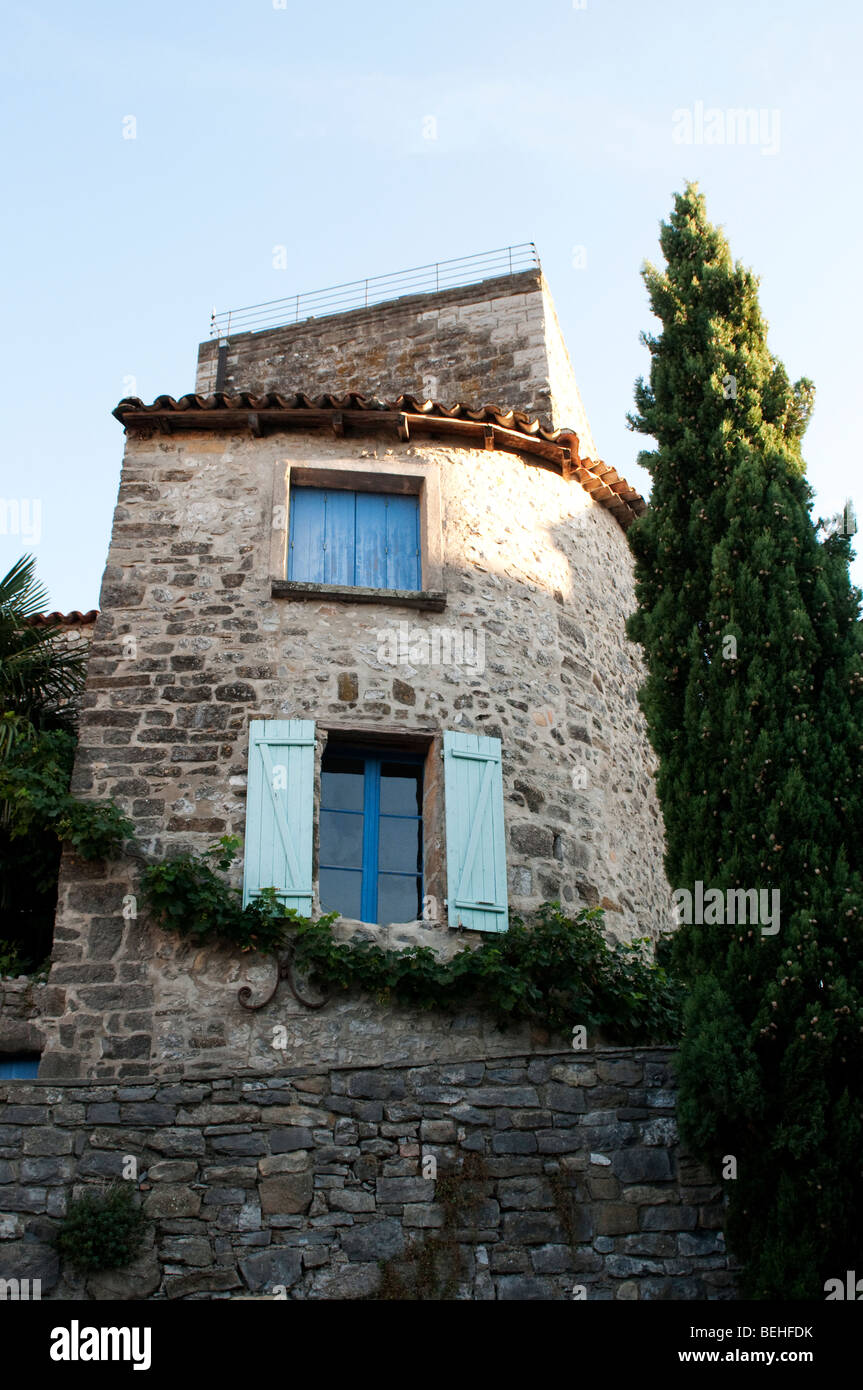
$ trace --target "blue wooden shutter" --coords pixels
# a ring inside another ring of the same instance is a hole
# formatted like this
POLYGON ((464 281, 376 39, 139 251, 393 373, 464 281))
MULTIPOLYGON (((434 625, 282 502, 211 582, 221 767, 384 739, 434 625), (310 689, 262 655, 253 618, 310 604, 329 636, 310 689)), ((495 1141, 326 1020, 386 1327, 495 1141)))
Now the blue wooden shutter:
POLYGON ((321 489, 304 487, 291 489, 290 500, 288 578, 303 582, 324 583, 325 547, 325 492, 321 489))
POLYGON ((14 1058, 10 1059, 0 1056, 0 1078, 7 1079, 24 1079, 37 1077, 40 1061, 39 1057, 31 1058, 14 1058))
POLYGON ((418 591, 421 587, 421 556, 419 498, 415 495, 356 492, 348 490, 299 487, 292 489, 290 505, 288 578, 302 582, 418 591))
POLYGON ((351 491, 332 490, 325 493, 324 583, 342 586, 353 586, 358 582, 355 578, 355 528, 356 494, 351 491))
POLYGON ((294 720, 253 720, 250 725, 250 735, 244 869, 244 904, 266 887, 275 887, 281 900, 303 915, 310 915, 312 905, 312 856, 314 801, 314 722, 294 720))
POLYGON ((508 927, 505 836, 500 739, 446 730, 444 734, 444 752, 448 893, 448 919, 451 926, 486 931, 504 931, 508 927))
POLYGON ((387 588, 386 545, 386 495, 373 493, 358 493, 357 497, 356 520, 356 584, 361 587, 376 588, 387 588))
POLYGON ((386 519, 387 530, 386 535, 387 569, 386 587, 401 590, 417 590, 421 589, 419 529, 419 498, 415 495, 403 496, 391 495, 387 497, 386 519))

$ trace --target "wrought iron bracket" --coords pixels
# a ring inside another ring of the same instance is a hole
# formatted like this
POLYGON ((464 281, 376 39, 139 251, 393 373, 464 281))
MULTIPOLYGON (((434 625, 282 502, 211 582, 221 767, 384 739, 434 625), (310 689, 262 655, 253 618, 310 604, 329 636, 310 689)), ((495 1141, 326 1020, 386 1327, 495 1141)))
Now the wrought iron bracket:
POLYGON ((249 985, 242 986, 238 993, 238 1000, 241 1006, 249 1011, 258 1011, 266 1007, 275 997, 282 981, 286 981, 291 992, 300 1004, 311 1010, 319 1010, 329 1002, 330 996, 327 992, 320 1000, 314 1001, 303 997, 297 986, 295 972, 294 951, 290 946, 282 957, 274 957, 277 969, 274 985, 265 998, 257 1002, 252 1002, 253 992, 249 985))

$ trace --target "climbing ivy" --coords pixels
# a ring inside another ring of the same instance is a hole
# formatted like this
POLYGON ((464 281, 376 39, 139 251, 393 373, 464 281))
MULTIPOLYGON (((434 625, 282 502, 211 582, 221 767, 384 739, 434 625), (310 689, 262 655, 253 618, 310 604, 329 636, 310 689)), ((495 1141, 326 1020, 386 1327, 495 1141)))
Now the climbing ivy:
POLYGON ((543 906, 529 924, 515 916, 507 929, 442 961, 430 947, 418 946, 392 951, 360 937, 343 943, 331 931, 336 913, 313 921, 283 907, 272 888, 244 907, 240 893, 225 880, 240 843, 236 837, 224 837, 202 854, 187 853, 145 868, 140 879, 144 897, 160 924, 202 943, 210 941, 269 954, 290 948, 298 969, 329 990, 363 989, 384 1002, 394 1000, 426 1010, 452 1010, 466 1005, 483 1007, 502 1026, 521 1021, 569 1036, 575 1024, 603 1032, 620 1043, 669 1042, 679 1034, 680 988, 662 966, 650 957, 648 938, 609 945, 602 934, 602 910, 586 908, 570 918, 557 902, 543 906))
POLYGON ((475 1246, 477 1234, 476 1224, 483 1201, 491 1194, 493 1183, 486 1161, 479 1153, 467 1152, 456 1169, 437 1178, 435 1189, 435 1202, 441 1209, 441 1226, 437 1231, 414 1241, 401 1254, 379 1263, 381 1277, 377 1289, 366 1301, 447 1301, 457 1298, 459 1285, 469 1274, 462 1242, 466 1235, 475 1246))

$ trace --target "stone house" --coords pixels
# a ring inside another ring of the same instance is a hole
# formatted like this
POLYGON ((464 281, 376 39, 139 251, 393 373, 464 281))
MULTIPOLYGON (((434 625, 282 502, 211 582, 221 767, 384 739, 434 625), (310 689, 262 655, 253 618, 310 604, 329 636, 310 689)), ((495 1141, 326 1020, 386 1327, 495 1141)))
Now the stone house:
MULTIPOLYGON (((201 344, 195 394, 122 401, 114 413, 127 432, 122 474, 83 704, 75 792, 113 798, 131 817, 145 858, 239 834, 245 897, 271 885, 300 912, 338 911, 342 933, 365 932, 394 947, 421 940, 445 954, 554 898, 571 910, 602 903, 613 935, 655 937, 668 920, 661 820, 651 779, 652 759, 636 697, 641 662, 623 627, 634 598, 625 529, 645 505, 634 489, 598 458, 546 282, 536 265, 522 272, 201 344)), ((189 946, 156 930, 136 905, 133 861, 95 868, 68 857, 62 872, 42 1076, 120 1076, 278 1065, 272 1026, 286 1026, 290 1059, 372 1060, 434 1056, 443 1025, 353 999, 312 1014, 285 991, 255 1014, 237 1004, 240 987, 265 998, 272 968, 189 946)), ((448 1050, 496 1046, 484 1022, 462 1019, 447 1026, 448 1050)))
POLYGON ((511 274, 305 320, 236 332, 201 345, 194 394, 122 401, 114 413, 127 432, 122 476, 83 701, 73 791, 115 800, 135 822, 134 852, 107 866, 63 856, 51 976, 35 992, 0 981, 6 1021, 42 1058, 38 1077, 0 1080, 0 1278, 54 1299, 366 1298, 378 1296, 382 1277, 406 1278, 429 1239, 449 1240, 456 1264, 445 1296, 472 1299, 706 1299, 733 1297, 734 1278, 722 1240, 722 1184, 678 1148, 671 1049, 601 1047, 578 1053, 526 1027, 501 1032, 479 1013, 427 1014, 348 992, 315 1009, 304 987, 278 990, 274 966, 158 930, 138 900, 138 865, 233 833, 243 838, 234 882, 249 897, 267 885, 303 912, 338 911, 337 931, 397 946, 425 941, 445 956, 554 898, 571 911, 601 902, 610 934, 657 937, 671 911, 651 754, 636 697, 641 659, 623 631, 634 593, 625 530, 645 503, 596 453, 546 283, 536 264, 511 274), (82 1279, 58 1260, 54 1237, 72 1196, 132 1177, 151 1228, 135 1264, 82 1279), (456 1218, 436 1173, 467 1177, 456 1218))

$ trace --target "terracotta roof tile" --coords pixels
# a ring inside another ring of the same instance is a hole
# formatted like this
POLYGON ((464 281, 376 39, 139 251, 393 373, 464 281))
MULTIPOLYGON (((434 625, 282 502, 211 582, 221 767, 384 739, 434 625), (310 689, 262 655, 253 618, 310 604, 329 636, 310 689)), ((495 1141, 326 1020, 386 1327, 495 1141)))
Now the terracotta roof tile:
POLYGON ((84 613, 76 609, 66 614, 59 611, 55 611, 48 613, 39 613, 31 616, 27 621, 28 626, 78 626, 89 625, 95 622, 100 610, 92 609, 84 613))
POLYGON ((380 424, 393 423, 406 440, 411 431, 462 434, 482 440, 490 429, 493 446, 532 453, 558 465, 564 476, 573 477, 602 505, 612 511, 624 529, 647 508, 644 499, 605 462, 581 457, 578 436, 571 429, 548 430, 528 414, 494 405, 474 407, 461 403, 449 406, 403 393, 391 402, 353 392, 338 396, 329 392, 313 399, 303 393, 287 395, 271 392, 259 396, 246 391, 233 394, 220 392, 209 395, 186 394, 178 399, 161 394, 149 406, 136 396, 123 399, 112 413, 127 429, 162 430, 171 434, 176 429, 250 428, 256 434, 278 427, 329 424, 339 434, 346 422, 360 426, 373 423, 377 415, 380 424))

